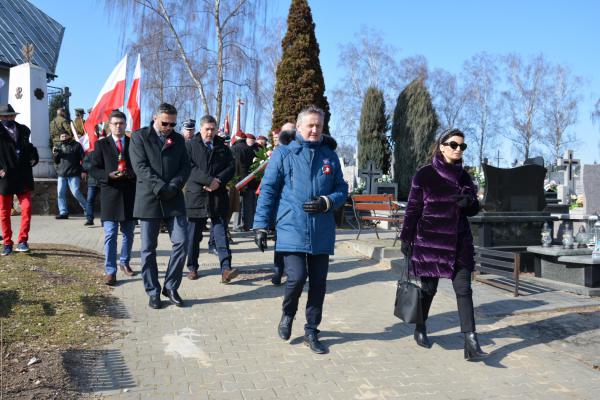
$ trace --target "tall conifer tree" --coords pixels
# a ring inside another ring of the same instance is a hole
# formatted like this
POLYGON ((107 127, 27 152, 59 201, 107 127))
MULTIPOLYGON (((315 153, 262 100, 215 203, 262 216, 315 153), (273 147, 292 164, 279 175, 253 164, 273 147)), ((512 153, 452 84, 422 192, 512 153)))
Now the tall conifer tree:
POLYGON ((287 21, 287 31, 282 43, 282 57, 276 72, 276 81, 273 105, 272 130, 279 129, 285 122, 295 122, 298 114, 303 108, 309 105, 315 105, 325 111, 324 132, 329 133, 329 122, 330 116, 329 105, 325 94, 325 85, 319 59, 319 47, 315 34, 315 26, 307 0, 292 0, 287 21))
POLYGON ((425 86, 422 78, 416 78, 399 95, 393 116, 392 133, 394 144, 394 155, 395 159, 394 166, 395 178, 398 184, 398 196, 402 199, 407 198, 410 190, 412 177, 418 168, 430 162, 430 152, 439 124, 430 96, 425 86))
POLYGON ((390 151, 386 133, 389 128, 388 119, 385 113, 385 102, 383 92, 375 87, 369 87, 366 91, 364 98, 360 116, 360 123, 358 133, 358 165, 360 169, 365 168, 368 160, 374 161, 376 167, 386 174, 390 171, 390 151))

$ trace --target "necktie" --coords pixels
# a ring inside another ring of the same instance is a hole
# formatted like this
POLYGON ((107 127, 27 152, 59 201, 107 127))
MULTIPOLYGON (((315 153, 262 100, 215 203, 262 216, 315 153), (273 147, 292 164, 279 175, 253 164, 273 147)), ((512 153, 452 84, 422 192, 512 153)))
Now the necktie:
POLYGON ((209 151, 212 151, 212 142, 207 142, 205 143, 209 151))
POLYGON ((122 154, 123 150, 122 142, 121 139, 118 139, 116 143, 117 143, 117 146, 119 154, 122 154))

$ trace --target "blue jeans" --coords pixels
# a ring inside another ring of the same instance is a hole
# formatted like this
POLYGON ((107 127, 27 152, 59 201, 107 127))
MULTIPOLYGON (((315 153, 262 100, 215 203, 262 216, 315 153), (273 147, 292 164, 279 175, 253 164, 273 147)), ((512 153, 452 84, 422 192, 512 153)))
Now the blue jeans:
POLYGON ((91 221, 93 221, 94 217, 94 207, 95 199, 100 189, 98 186, 92 186, 88 185, 87 190, 87 197, 86 201, 87 205, 86 210, 86 218, 91 221))
POLYGON ((306 307, 306 323, 304 327, 306 334, 314 333, 318 333, 317 328, 321 321, 323 305, 326 289, 326 281, 329 263, 329 255, 325 254, 314 255, 305 253, 296 252, 292 253, 288 252, 281 252, 284 260, 287 277, 285 288, 285 293, 282 307, 284 315, 295 316, 298 306, 299 300, 308 276, 309 283, 308 297, 306 307))
MULTIPOLYGON (((158 278, 158 269, 156 259, 156 251, 161 222, 162 218, 151 218, 149 219, 141 219, 141 252, 142 276, 146 293, 150 296, 159 296, 161 292, 161 288, 158 278)), ((164 282, 164 287, 169 290, 177 290, 180 285, 186 256, 187 241, 187 218, 183 216, 164 218, 172 245, 172 252, 169 260, 164 282)))
POLYGON ((59 214, 63 215, 67 215, 69 214, 66 196, 67 186, 68 186, 71 192, 76 199, 79 203, 84 212, 86 212, 87 204, 86 200, 83 195, 79 190, 80 182, 80 176, 73 176, 71 177, 58 177, 57 187, 58 195, 58 202, 59 214))
MULTIPOLYGON (((188 222, 188 239, 189 237, 188 247, 187 268, 191 271, 197 271, 199 267, 198 261, 200 250, 200 243, 203 237, 202 232, 206 225, 207 218, 190 218, 188 222)), ((211 218, 211 235, 213 236, 220 262, 221 273, 225 270, 231 268, 231 253, 228 242, 226 231, 226 223, 224 217, 211 218)))
POLYGON ((104 242, 105 264, 105 270, 106 274, 116 274, 117 270, 117 239, 119 224, 122 235, 122 244, 120 256, 120 264, 125 265, 129 265, 134 237, 135 221, 103 221, 103 226, 105 234, 104 242))

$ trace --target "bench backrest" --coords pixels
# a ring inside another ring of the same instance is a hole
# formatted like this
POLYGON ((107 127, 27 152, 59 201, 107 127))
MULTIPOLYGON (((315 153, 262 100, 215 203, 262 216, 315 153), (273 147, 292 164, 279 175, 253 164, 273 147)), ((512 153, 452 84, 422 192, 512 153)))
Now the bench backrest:
POLYGON ((393 210, 397 208, 393 202, 394 199, 392 194, 358 194, 351 196, 353 203, 354 208, 357 210, 393 210))

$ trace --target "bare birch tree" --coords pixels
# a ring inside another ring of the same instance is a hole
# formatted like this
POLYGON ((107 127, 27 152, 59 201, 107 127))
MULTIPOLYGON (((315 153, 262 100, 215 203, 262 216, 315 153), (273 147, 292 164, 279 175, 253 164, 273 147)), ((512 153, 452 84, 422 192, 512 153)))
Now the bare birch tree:
MULTIPOLYGON (((266 3, 261 0, 189 0, 185 1, 167 0, 105 0, 107 8, 121 18, 125 27, 133 23, 141 29, 134 29, 129 41, 133 44, 142 47, 145 40, 143 28, 153 23, 164 30, 162 49, 157 54, 175 53, 179 62, 170 64, 163 58, 156 58, 151 62, 166 63, 168 68, 177 63, 186 77, 175 81, 188 82, 182 87, 192 86, 198 95, 189 97, 190 103, 195 97, 200 100, 203 113, 213 114, 220 123, 224 100, 229 97, 231 92, 245 95, 253 100, 256 94, 255 85, 255 71, 257 67, 256 44, 259 17, 266 9, 266 3)), ((150 63, 144 63, 145 69, 150 63)))
POLYGON ((441 68, 437 68, 429 74, 429 81, 428 85, 431 93, 434 106, 436 109, 440 124, 440 129, 457 128, 463 129, 464 109, 468 96, 463 87, 459 82, 456 75, 449 72, 441 68))
POLYGON ((532 148, 541 138, 542 118, 544 101, 547 94, 547 83, 549 67, 543 55, 537 55, 528 62, 523 61, 521 55, 509 54, 505 60, 508 88, 502 94, 512 127, 512 134, 507 137, 513 142, 515 150, 525 159, 529 158, 532 148))
POLYGON ((543 112, 544 124, 544 130, 543 139, 550 152, 550 156, 555 160, 563 156, 565 147, 576 143, 576 134, 569 129, 577 122, 579 104, 582 98, 581 91, 581 87, 583 80, 581 77, 572 75, 569 69, 562 65, 558 65, 551 68, 550 77, 551 77, 543 112))
POLYGON ((484 158, 488 156, 488 148, 493 145, 497 136, 501 116, 499 110, 499 101, 496 86, 499 79, 499 74, 496 58, 486 53, 478 53, 465 62, 463 66, 462 76, 467 94, 467 100, 465 106, 465 129, 476 145, 476 159, 479 166, 483 163, 484 158))
POLYGON ((336 137, 347 140, 356 138, 363 98, 368 87, 372 86, 382 89, 389 112, 395 103, 395 99, 403 86, 399 64, 393 57, 398 51, 395 47, 386 43, 383 38, 381 32, 363 26, 355 35, 353 41, 340 45, 340 52, 338 58, 338 66, 344 73, 342 78, 332 92, 333 98, 332 105, 332 115, 337 115, 333 122, 336 137))

